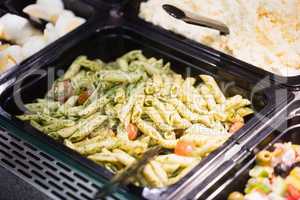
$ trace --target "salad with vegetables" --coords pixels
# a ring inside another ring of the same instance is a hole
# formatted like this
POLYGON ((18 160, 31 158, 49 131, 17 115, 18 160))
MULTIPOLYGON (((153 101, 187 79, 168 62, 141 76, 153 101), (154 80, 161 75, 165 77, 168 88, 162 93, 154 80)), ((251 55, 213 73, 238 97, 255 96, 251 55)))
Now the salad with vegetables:
POLYGON ((85 56, 78 57, 71 65, 64 75, 55 81, 51 89, 43 99, 39 99, 35 102, 26 105, 27 113, 18 117, 19 119, 30 122, 32 126, 51 137, 64 142, 64 144, 114 173, 120 172, 134 163, 151 147, 159 145, 165 149, 145 166, 140 177, 133 180, 136 185, 152 187, 163 187, 175 183, 185 175, 206 156, 224 143, 230 136, 244 125, 244 117, 253 113, 252 109, 248 107, 251 103, 238 94, 232 97, 225 97, 214 78, 208 75, 201 75, 195 78, 191 77, 184 78, 170 69, 170 63, 164 63, 162 59, 146 58, 140 50, 134 50, 124 55, 113 62, 105 63, 99 59, 90 60, 85 56))
POLYGON ((228 200, 300 200, 300 145, 295 145, 291 143, 278 143, 274 145, 274 150, 272 151, 264 150, 258 153, 256 157, 256 163, 255 167, 250 170, 249 174, 251 178, 249 179, 243 194, 239 192, 234 192, 229 195, 228 200))

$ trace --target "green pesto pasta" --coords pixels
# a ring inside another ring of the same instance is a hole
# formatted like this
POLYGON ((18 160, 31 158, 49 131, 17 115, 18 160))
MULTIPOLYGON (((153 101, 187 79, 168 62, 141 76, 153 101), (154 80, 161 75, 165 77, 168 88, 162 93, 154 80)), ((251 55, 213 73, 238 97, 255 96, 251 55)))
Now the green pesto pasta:
POLYGON ((45 97, 25 105, 26 113, 17 117, 21 120, 29 122, 34 128, 55 139, 62 141, 66 146, 102 166, 113 173, 117 173, 132 165, 151 147, 159 145, 165 150, 150 161, 133 180, 138 186, 157 187, 164 187, 175 183, 183 177, 206 156, 224 143, 232 135, 231 128, 236 123, 244 124, 244 118, 254 112, 250 107, 251 102, 240 95, 229 97, 225 96, 212 76, 206 75, 185 78, 171 70, 171 64, 157 58, 144 56, 141 50, 135 50, 129 52, 112 62, 106 63, 98 59, 92 60, 85 56, 80 56, 74 60, 64 75, 55 81, 45 97), (188 144, 191 151, 185 151, 183 144, 188 144))

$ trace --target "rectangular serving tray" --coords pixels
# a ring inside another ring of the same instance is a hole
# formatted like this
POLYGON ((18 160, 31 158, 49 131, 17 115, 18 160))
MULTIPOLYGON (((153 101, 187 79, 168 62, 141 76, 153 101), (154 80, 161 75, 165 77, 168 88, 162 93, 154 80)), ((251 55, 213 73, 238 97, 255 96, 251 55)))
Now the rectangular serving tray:
MULTIPOLYGON (((39 60, 40 56, 45 54, 50 49, 54 48, 55 44, 53 43, 58 43, 63 42, 63 40, 71 35, 76 34, 77 30, 87 29, 95 19, 97 15, 101 15, 101 13, 97 12, 95 8, 87 2, 89 1, 81 0, 63 0, 65 8, 74 12, 76 16, 82 17, 86 19, 86 23, 83 24, 71 32, 53 42, 33 55, 27 58, 20 63, 17 64, 6 71, 0 74, 0 83, 7 81, 10 76, 8 75, 15 75, 16 73, 20 73, 27 70, 26 66, 30 63, 36 60, 39 60)), ((26 18, 27 17, 22 11, 26 6, 30 4, 35 4, 36 0, 5 0, 0 3, 0 17, 7 13, 15 14, 26 18)))
MULTIPOLYGON (((277 84, 281 84, 287 86, 291 90, 300 90, 300 75, 288 77, 280 76, 260 68, 245 62, 230 55, 217 50, 211 47, 204 45, 193 40, 187 38, 175 33, 149 23, 138 17, 139 10, 141 2, 145 2, 148 0, 119 0, 119 8, 125 13, 125 17, 133 21, 139 26, 147 27, 152 30, 160 33, 166 35, 174 40, 175 42, 178 41, 182 42, 194 47, 200 51, 204 51, 208 53, 221 58, 224 60, 229 60, 234 63, 242 69, 258 76, 262 79, 268 79, 277 84)), ((97 0, 92 1, 97 2, 97 0)))

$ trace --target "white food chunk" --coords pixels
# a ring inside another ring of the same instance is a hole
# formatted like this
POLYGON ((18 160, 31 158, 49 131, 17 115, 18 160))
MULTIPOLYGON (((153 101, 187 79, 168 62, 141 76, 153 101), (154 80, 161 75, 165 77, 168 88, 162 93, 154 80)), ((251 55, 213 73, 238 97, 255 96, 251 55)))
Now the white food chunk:
POLYGON ((0 72, 4 71, 11 67, 20 62, 24 59, 22 52, 22 48, 20 46, 16 45, 8 46, 8 47, 2 47, 5 46, 3 45, 0 47, 3 48, 0 52, 0 72))
POLYGON ((55 28, 56 32, 60 37, 64 35, 78 27, 82 24, 85 23, 86 20, 80 17, 76 17, 71 11, 64 11, 59 17, 55 25, 55 28))
POLYGON ((15 63, 20 63, 24 58, 22 52, 22 48, 20 46, 16 45, 12 45, 0 52, 0 57, 2 57, 6 55, 8 55, 13 59, 15 63))
POLYGON ((63 12, 64 8, 63 2, 60 0, 38 0, 36 4, 33 4, 28 6, 23 9, 23 12, 27 14, 33 18, 42 19, 46 21, 53 22, 55 22, 57 19, 59 15, 59 14, 63 12))
POLYGON ((284 164, 286 166, 290 166, 294 163, 296 159, 296 155, 294 150, 292 149, 290 149, 286 151, 282 157, 282 164, 284 164))
POLYGON ((24 18, 16 15, 10 14, 6 14, 0 18, 0 38, 6 40, 14 42, 21 45, 24 44, 27 39, 32 36, 40 33, 33 28, 32 28, 30 24, 27 19, 24 18))
POLYGON ((43 36, 34 36, 30 38, 29 39, 23 46, 23 53, 25 57, 28 57, 34 54, 46 46, 47 44, 43 36))
POLYGON ((59 38, 58 34, 55 29, 54 25, 52 23, 48 23, 46 26, 45 30, 44 31, 44 36, 45 40, 47 43, 48 44, 53 42, 59 38))

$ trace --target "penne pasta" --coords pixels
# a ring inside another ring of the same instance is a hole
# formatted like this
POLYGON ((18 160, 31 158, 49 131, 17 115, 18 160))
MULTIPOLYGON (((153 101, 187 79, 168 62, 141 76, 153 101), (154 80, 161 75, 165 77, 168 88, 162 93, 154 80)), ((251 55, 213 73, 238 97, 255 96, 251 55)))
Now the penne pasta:
POLYGON ((139 160, 148 149, 154 146, 161 146, 164 150, 147 163, 143 169, 132 180, 137 186, 158 187, 165 187, 175 183, 183 177, 205 157, 222 145, 231 135, 236 124, 244 125, 244 117, 254 112, 249 106, 251 102, 239 95, 231 97, 225 97, 213 77, 205 75, 199 75, 203 82, 194 87, 198 79, 191 77, 184 78, 170 69, 170 63, 164 63, 163 59, 146 58, 140 50, 134 50, 127 53, 110 63, 105 63, 99 59, 91 60, 84 56, 77 57, 62 78, 57 79, 44 98, 38 99, 34 102, 24 105, 28 112, 16 117, 21 120, 28 121, 35 128, 53 138, 62 141, 68 147, 109 170, 113 173, 117 173, 128 168, 139 160))
POLYGON ((145 107, 144 110, 145 114, 147 114, 153 122, 156 127, 157 128, 165 132, 170 132, 174 130, 175 129, 171 126, 165 123, 162 117, 161 117, 159 112, 153 107, 145 107))
POLYGON ((104 123, 105 120, 107 120, 107 116, 103 115, 98 115, 93 118, 87 121, 81 126, 79 128, 69 139, 73 142, 76 142, 81 140, 85 138, 86 137, 103 123, 104 123))
POLYGON ((136 101, 133 107, 131 118, 131 121, 134 123, 136 123, 138 119, 140 119, 143 112, 144 101, 145 99, 145 95, 139 95, 136 97, 136 101))
POLYGON ((224 95, 220 89, 214 78, 210 76, 206 75, 200 75, 200 77, 208 88, 209 88, 213 95, 214 95, 216 102, 220 104, 224 103, 226 99, 224 95))

